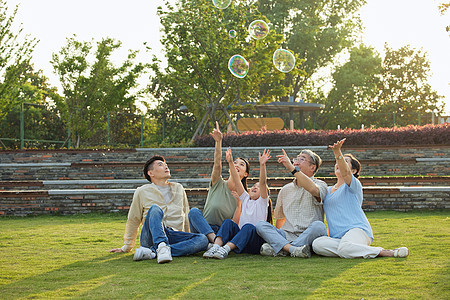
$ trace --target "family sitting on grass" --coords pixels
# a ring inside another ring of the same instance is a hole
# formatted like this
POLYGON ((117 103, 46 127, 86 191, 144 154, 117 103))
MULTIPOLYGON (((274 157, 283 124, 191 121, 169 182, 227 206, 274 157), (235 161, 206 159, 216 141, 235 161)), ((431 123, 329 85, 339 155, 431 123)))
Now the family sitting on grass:
POLYGON ((203 257, 222 259, 226 258, 231 250, 237 253, 248 253, 269 256, 287 256, 309 258, 312 252, 324 256, 348 258, 405 257, 410 253, 406 247, 390 250, 370 246, 373 240, 372 229, 362 209, 363 193, 361 184, 358 178, 361 166, 358 160, 351 154, 342 154, 341 149, 345 139, 339 141, 330 146, 336 159, 335 170, 337 181, 332 187, 327 187, 325 182, 313 177, 322 163, 321 158, 311 150, 303 150, 292 162, 283 150, 283 154, 277 156, 278 160, 295 178, 293 182, 285 185, 279 192, 273 216, 276 220, 275 226, 272 225, 272 205, 267 184, 266 163, 271 157, 269 150, 259 153, 260 175, 259 181, 248 190, 246 181, 251 171, 248 162, 242 158, 233 159, 231 149, 226 150, 226 159, 229 165, 230 178, 225 181, 222 177, 222 134, 217 123, 211 135, 215 141, 214 162, 210 185, 203 213, 195 207, 190 210, 185 191, 181 184, 167 181, 171 177, 169 168, 162 156, 154 156, 145 163, 143 171, 145 177, 150 183, 136 189, 128 215, 122 247, 110 250, 110 252, 130 252, 134 247, 138 231, 141 224, 140 247, 136 249, 133 259, 137 261, 156 258, 158 263, 166 263, 172 261, 172 256, 182 256, 204 251, 203 257), (326 214, 329 236, 323 219, 326 214))

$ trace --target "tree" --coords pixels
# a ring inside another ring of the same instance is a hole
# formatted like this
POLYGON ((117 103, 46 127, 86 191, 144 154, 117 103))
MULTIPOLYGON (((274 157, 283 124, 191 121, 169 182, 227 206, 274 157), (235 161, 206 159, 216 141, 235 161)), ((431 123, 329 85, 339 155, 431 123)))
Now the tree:
MULTIPOLYGON (((223 124, 232 122, 228 110, 236 102, 254 101, 264 103, 286 94, 287 90, 284 86, 274 84, 284 79, 285 74, 275 70, 272 63, 272 56, 283 40, 281 35, 271 31, 263 40, 253 40, 248 37, 247 28, 251 21, 259 19, 268 20, 258 12, 257 8, 246 5, 242 2, 233 2, 231 6, 223 10, 215 8, 210 0, 188 0, 179 2, 177 7, 172 6, 166 1, 166 9, 158 8, 158 14, 161 19, 163 37, 161 41, 164 47, 168 66, 162 70, 160 60, 154 58, 152 67, 154 74, 151 78, 150 90, 158 102, 158 108, 152 112, 162 120, 177 120, 180 106, 185 105, 189 112, 188 116, 199 116, 201 120, 194 135, 202 132, 204 127, 212 126, 216 120, 223 124), (228 60, 235 54, 241 55, 249 61, 250 67, 247 76, 242 79, 235 78, 227 68, 228 60), (230 38, 227 32, 232 29, 237 32, 236 38, 230 38)), ((291 72, 297 74, 301 72, 299 65, 291 72)))
POLYGON ((26 74, 30 59, 35 46, 38 40, 23 35, 23 30, 22 25, 16 25, 15 18, 18 11, 18 5, 9 15, 6 1, 0 0, 0 120, 18 103, 13 95, 17 93, 17 89, 26 81, 26 74))
POLYGON ((57 75, 58 75, 63 89, 64 100, 56 103, 68 125, 72 135, 72 141, 79 147, 81 138, 86 140, 96 134, 101 134, 94 139, 98 144, 98 139, 106 135, 102 130, 106 125, 105 117, 111 112, 135 113, 137 109, 135 103, 140 94, 132 91, 137 85, 137 80, 147 67, 147 65, 133 62, 138 51, 130 51, 127 59, 118 67, 114 66, 111 60, 112 53, 121 46, 121 42, 108 38, 96 43, 97 48, 93 50, 93 42, 85 42, 77 41, 75 36, 67 39, 67 45, 62 48, 59 53, 54 53, 51 62, 57 75), (93 55, 93 61, 88 61, 93 55))
POLYGON ((440 101, 443 97, 434 92, 428 82, 431 75, 430 64, 425 53, 421 50, 417 50, 411 49, 408 45, 395 50, 389 47, 385 43, 385 56, 383 60, 381 79, 378 83, 378 93, 368 105, 366 115, 364 118, 374 125, 379 126, 388 126, 393 123, 390 117, 383 118, 375 117, 371 113, 380 113, 387 116, 395 113, 398 117, 403 116, 395 121, 395 125, 401 125, 416 124, 418 119, 418 113, 432 113, 430 112, 443 113, 444 105, 440 101))
MULTIPOLYGON (((438 6, 440 7, 438 7, 441 14, 443 16, 447 13, 447 9, 448 10, 450 6, 450 2, 443 2, 438 6)), ((449 32, 450 32, 450 25, 447 25, 446 27, 446 31, 449 32)))
POLYGON ((362 124, 361 114, 377 94, 382 70, 382 60, 377 52, 371 47, 369 47, 362 44, 358 47, 354 47, 350 52, 349 60, 341 66, 336 67, 332 75, 333 81, 333 86, 328 95, 325 104, 325 108, 320 117, 319 121, 321 128, 334 129, 339 125, 344 125, 351 128, 357 128, 362 124))
POLYGON ((344 50, 352 46, 357 32, 361 27, 358 11, 366 2, 365 0, 259 0, 257 3, 259 11, 270 20, 276 32, 284 35, 286 39, 285 46, 299 56, 303 61, 302 67, 306 73, 289 73, 283 85, 289 89, 289 94, 295 99, 301 90, 307 91, 313 84, 310 79, 323 68, 333 63, 336 56, 344 50))
POLYGON ((388 127, 394 125, 418 124, 419 114, 435 112, 439 113, 443 112, 443 103, 439 103, 442 97, 432 90, 428 82, 430 75, 430 64, 425 54, 420 50, 415 50, 407 46, 394 50, 385 45, 383 60, 379 54, 370 47, 362 45, 351 50, 349 60, 341 66, 336 68, 333 74, 333 81, 334 85, 327 97, 326 108, 320 119, 320 123, 323 127, 333 129, 339 124, 343 127, 358 128, 362 124, 380 127, 388 127))
MULTIPOLYGON (((26 142, 30 146, 36 147, 55 146, 55 144, 40 144, 37 140, 43 140, 62 141, 66 135, 65 127, 59 113, 54 105, 55 102, 60 101, 61 97, 57 94, 57 89, 48 83, 48 78, 43 75, 41 70, 35 72, 32 64, 21 63, 23 64, 17 67, 24 71, 23 76, 27 80, 10 92, 16 104, 10 109, 0 123, 0 132, 2 132, 2 137, 7 138, 19 138, 20 134, 20 121, 21 109, 23 109, 24 123, 25 139, 30 140, 36 140, 33 142, 26 142)), ((12 66, 7 70, 6 79, 10 76, 15 76, 16 72, 12 69, 17 66, 12 66)), ((18 143, 14 142, 4 142, 12 147, 18 148, 18 143)))

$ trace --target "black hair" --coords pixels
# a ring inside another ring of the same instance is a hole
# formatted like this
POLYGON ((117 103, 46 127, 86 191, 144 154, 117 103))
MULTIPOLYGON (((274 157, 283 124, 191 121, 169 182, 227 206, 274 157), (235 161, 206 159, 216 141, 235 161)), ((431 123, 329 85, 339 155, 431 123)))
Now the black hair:
POLYGON ((355 175, 354 173, 355 178, 357 178, 359 177, 359 173, 361 169, 361 164, 352 154, 348 153, 349 154, 345 154, 344 157, 349 157, 351 159, 351 163, 352 169, 355 169, 356 171, 355 175))
POLYGON ((151 167, 152 163, 159 160, 165 162, 164 156, 154 155, 146 162, 143 169, 143 173, 146 179, 150 182, 152 182, 150 176, 148 175, 148 171, 149 169, 153 169, 153 167, 151 167))
POLYGON ((246 166, 246 170, 245 170, 248 175, 243 177, 241 180, 241 182, 245 190, 247 191, 248 187, 247 186, 247 179, 250 174, 250 166, 248 160, 245 159, 241 157, 239 157, 235 159, 240 159, 244 162, 246 166))
POLYGON ((273 212, 272 214, 273 208, 272 201, 269 196, 269 201, 268 210, 267 219, 266 221, 273 225, 273 212))

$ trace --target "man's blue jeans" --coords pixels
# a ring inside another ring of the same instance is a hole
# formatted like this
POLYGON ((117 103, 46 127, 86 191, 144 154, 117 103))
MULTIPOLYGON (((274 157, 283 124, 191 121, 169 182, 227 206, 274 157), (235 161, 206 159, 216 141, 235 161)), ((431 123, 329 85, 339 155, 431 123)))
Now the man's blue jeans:
POLYGON ((324 223, 320 221, 315 221, 308 226, 308 227, 298 238, 291 242, 286 239, 286 236, 284 231, 275 227, 269 223, 264 221, 259 221, 256 225, 256 230, 259 236, 261 236, 264 240, 270 244, 276 253, 280 252, 285 245, 290 244, 297 247, 305 245, 310 245, 311 247, 313 241, 318 237, 327 235, 327 231, 326 227, 324 223))
POLYGON ((224 243, 231 242, 238 248, 233 251, 236 253, 243 253, 258 254, 260 253, 260 249, 264 241, 261 237, 257 234, 255 226, 251 224, 246 224, 240 229, 238 225, 230 219, 226 219, 222 225, 217 233, 217 237, 221 237, 224 243))
POLYGON ((176 231, 163 225, 163 212, 160 207, 156 205, 152 205, 148 211, 146 218, 141 230, 140 241, 141 246, 149 248, 156 252, 159 243, 164 242, 171 248, 172 256, 180 256, 193 254, 202 251, 206 250, 208 244, 208 240, 205 235, 201 234, 184 232, 182 231, 176 231))
POLYGON ((217 233, 220 227, 220 226, 216 225, 212 225, 208 224, 201 211, 197 208, 191 208, 188 215, 190 226, 191 232, 198 233, 200 233, 206 235, 210 233, 217 233))

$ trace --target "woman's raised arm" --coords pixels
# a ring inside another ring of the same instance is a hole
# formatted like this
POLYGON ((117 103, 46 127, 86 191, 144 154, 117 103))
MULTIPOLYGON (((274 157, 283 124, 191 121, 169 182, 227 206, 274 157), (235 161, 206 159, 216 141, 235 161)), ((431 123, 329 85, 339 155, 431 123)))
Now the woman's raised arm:
POLYGON ((223 135, 220 130, 219 127, 217 120, 216 122, 216 128, 212 131, 211 135, 215 141, 215 145, 214 160, 213 169, 211 175, 211 185, 213 185, 220 179, 222 171, 222 141, 223 135))

